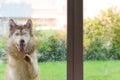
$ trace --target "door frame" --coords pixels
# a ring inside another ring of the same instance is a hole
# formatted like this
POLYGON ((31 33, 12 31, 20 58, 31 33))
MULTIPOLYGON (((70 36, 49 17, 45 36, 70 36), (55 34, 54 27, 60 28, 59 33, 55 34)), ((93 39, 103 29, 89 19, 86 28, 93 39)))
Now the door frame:
POLYGON ((83 1, 81 0, 67 0, 67 25, 68 26, 67 29, 67 80, 83 80, 83 32, 82 34, 83 30, 83 1))

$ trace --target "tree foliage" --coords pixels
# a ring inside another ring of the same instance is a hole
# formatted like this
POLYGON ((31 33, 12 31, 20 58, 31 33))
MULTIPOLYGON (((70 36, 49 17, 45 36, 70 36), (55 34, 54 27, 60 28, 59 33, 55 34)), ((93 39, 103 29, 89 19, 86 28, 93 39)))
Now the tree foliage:
POLYGON ((116 59, 120 59, 120 11, 115 7, 113 6, 111 7, 106 10, 101 10, 99 15, 98 15, 93 18, 88 18, 84 19, 84 59, 87 60, 101 60, 116 59))

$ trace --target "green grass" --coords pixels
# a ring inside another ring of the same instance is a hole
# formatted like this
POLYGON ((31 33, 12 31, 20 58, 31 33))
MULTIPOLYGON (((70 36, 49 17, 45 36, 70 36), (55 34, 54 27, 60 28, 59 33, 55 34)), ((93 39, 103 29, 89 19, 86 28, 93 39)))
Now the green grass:
POLYGON ((66 77, 66 73, 67 73, 66 69, 67 65, 66 67, 66 62, 51 62, 49 63, 42 63, 38 64, 40 65, 40 80, 67 80, 66 77))
POLYGON ((0 64, 0 80, 5 80, 5 74, 6 68, 6 64, 0 64))
MULTIPOLYGON (((66 62, 41 62, 39 63, 40 73, 40 80, 67 80, 66 77, 66 73, 67 73, 66 69, 67 65, 66 67, 66 62)), ((7 64, 0 64, 0 80, 5 80, 4 75, 5 75, 6 65, 7 64)))
POLYGON ((85 61, 84 64, 84 80, 120 80, 120 61, 85 61))

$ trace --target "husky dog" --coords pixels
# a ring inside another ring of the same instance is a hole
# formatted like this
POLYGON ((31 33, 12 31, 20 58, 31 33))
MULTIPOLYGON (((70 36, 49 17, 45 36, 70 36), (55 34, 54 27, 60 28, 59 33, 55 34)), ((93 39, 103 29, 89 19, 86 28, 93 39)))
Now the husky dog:
POLYGON ((37 61, 37 54, 35 46, 36 46, 33 34, 32 33, 32 22, 30 18, 26 23, 27 24, 21 25, 17 25, 11 18, 9 21, 9 31, 10 31, 8 40, 7 41, 7 48, 8 58, 8 62, 6 74, 6 80, 39 80, 38 75, 39 77, 39 71, 37 61))

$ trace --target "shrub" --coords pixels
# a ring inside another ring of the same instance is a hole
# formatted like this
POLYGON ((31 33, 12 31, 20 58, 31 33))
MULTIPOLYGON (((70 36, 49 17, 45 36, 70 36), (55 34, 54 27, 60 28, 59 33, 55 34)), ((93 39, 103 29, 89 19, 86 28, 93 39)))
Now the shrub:
POLYGON ((84 60, 107 60, 108 58, 108 51, 106 47, 103 47, 103 45, 102 41, 101 41, 97 39, 95 41, 91 42, 91 43, 87 51, 86 50, 86 54, 84 54, 84 60))
POLYGON ((35 33, 38 41, 37 40, 38 51, 40 55, 39 61, 57 61, 66 60, 66 42, 65 38, 66 34, 62 32, 56 31, 51 31, 47 30, 49 31, 40 31, 35 33))
POLYGON ((106 10, 101 10, 100 15, 96 16, 93 18, 88 18, 84 20, 84 60, 119 60, 120 58, 120 43, 119 45, 120 41, 120 23, 119 25, 120 19, 120 11, 118 11, 116 7, 112 6, 114 7, 111 7, 106 10))
POLYGON ((0 59, 3 60, 5 59, 7 53, 6 50, 6 39, 7 41, 6 36, 3 37, 2 35, 0 38, 0 59))

